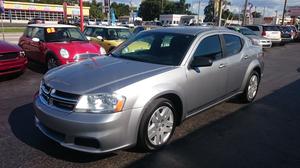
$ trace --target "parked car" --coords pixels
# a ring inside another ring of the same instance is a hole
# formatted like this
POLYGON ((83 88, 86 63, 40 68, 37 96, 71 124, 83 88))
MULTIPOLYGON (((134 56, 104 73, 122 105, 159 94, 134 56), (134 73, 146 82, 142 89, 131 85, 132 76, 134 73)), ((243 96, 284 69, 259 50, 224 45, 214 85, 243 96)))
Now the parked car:
POLYGON ((142 31, 146 30, 150 30, 154 29, 161 28, 161 26, 138 26, 134 28, 133 33, 135 35, 142 31))
POLYGON ((44 24, 45 22, 46 21, 42 18, 38 17, 39 18, 34 18, 30 20, 29 20, 28 24, 44 24))
POLYGON ((226 28, 239 32, 244 35, 251 39, 251 40, 253 44, 261 46, 263 48, 270 48, 272 47, 272 43, 271 40, 268 39, 261 36, 258 36, 255 32, 250 29, 245 27, 235 26, 229 26, 226 28))
POLYGON ((293 38, 293 40, 295 40, 299 38, 300 38, 300 36, 299 32, 298 32, 296 27, 293 25, 287 25, 287 27, 289 27, 294 35, 293 38))
POLYGON ((40 63, 45 64, 47 69, 51 69, 60 65, 79 61, 85 59, 100 55, 105 54, 105 50, 99 45, 95 43, 89 42, 88 40, 81 32, 77 27, 69 25, 64 25, 56 24, 58 25, 38 24, 34 24, 28 26, 19 41, 19 45, 25 52, 29 59, 40 63))
POLYGON ((39 93, 34 97, 35 123, 42 133, 65 147, 81 151, 93 153, 103 153, 136 145, 145 150, 158 150, 168 143, 176 127, 186 119, 234 96, 239 95, 242 102, 252 102, 257 94, 260 81, 264 68, 262 48, 252 44, 251 40, 239 33, 223 28, 178 27, 176 28, 156 29, 142 32, 120 45, 109 56, 98 57, 93 60, 86 60, 70 66, 59 67, 47 73, 42 79, 39 93), (141 41, 147 42, 151 48, 127 52, 129 47, 141 41))
POLYGON ((246 27, 252 30, 253 31, 258 35, 260 35, 266 38, 271 40, 272 42, 272 44, 277 44, 284 45, 284 42, 282 42, 281 37, 281 32, 278 28, 277 26, 273 25, 248 25, 244 27, 246 27))
POLYGON ((94 41, 98 43, 105 48, 106 52, 108 52, 110 51, 122 43, 126 40, 131 36, 131 33, 129 29, 125 27, 117 26, 103 26, 95 25, 85 26, 84 34, 92 41, 94 41))
POLYGON ((277 26, 278 28, 281 32, 281 39, 283 43, 287 43, 292 41, 293 39, 291 32, 291 29, 290 29, 285 26, 284 26, 279 25, 277 26))
POLYGON ((27 63, 27 59, 24 52, 19 46, 7 43, 8 42, 2 41, 0 39, 0 76, 11 74, 20 73, 24 72, 24 71, 26 68, 27 63))

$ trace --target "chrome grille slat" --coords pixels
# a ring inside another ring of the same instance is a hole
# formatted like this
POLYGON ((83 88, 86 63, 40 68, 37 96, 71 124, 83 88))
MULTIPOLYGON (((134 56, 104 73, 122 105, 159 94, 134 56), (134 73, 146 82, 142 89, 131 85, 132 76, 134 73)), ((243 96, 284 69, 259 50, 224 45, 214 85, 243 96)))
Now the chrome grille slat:
POLYGON ((13 60, 17 59, 17 58, 19 54, 18 52, 12 52, 10 53, 0 53, 0 61, 6 61, 13 60))
POLYGON ((60 91, 53 89, 45 84, 46 83, 42 83, 41 88, 41 93, 40 95, 44 103, 50 106, 54 106, 54 107, 66 110, 68 110, 72 111, 75 107, 77 103, 80 96, 78 95, 73 94, 60 91), (55 94, 58 93, 59 95, 55 94), (67 97, 64 97, 65 96, 67 97))

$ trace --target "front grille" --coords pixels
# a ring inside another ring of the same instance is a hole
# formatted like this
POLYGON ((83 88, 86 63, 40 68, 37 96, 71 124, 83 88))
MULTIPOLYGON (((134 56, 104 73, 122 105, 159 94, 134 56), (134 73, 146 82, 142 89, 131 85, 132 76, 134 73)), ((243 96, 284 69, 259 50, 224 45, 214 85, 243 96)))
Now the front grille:
POLYGON ((0 53, 0 61, 14 60, 15 59, 19 56, 19 53, 17 52, 13 52, 9 53, 0 53))
POLYGON ((40 95, 41 97, 44 101, 46 103, 49 105, 54 106, 61 109, 72 111, 75 107, 77 103, 80 96, 75 94, 63 92, 52 88, 47 85, 43 83, 41 86, 41 93, 40 95))

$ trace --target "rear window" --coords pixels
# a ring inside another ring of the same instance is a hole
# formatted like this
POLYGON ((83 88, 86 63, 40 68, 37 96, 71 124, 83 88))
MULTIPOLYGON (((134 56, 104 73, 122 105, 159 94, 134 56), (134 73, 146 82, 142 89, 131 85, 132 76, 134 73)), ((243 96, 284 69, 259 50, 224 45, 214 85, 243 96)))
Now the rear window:
POLYGON ((244 26, 252 30, 253 31, 259 31, 259 27, 257 26, 244 26))
POLYGON ((264 31, 280 31, 277 26, 263 26, 264 31))

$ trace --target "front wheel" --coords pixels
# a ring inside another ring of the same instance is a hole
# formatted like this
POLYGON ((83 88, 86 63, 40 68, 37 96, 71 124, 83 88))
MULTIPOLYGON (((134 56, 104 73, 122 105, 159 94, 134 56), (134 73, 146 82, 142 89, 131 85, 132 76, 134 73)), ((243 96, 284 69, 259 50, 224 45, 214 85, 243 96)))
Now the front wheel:
POLYGON ((176 119, 174 107, 171 101, 167 99, 163 98, 160 98, 153 101, 146 110, 140 124, 140 126, 138 138, 138 146, 143 150, 148 151, 157 150, 161 148, 166 145, 169 141, 174 132, 176 124, 176 119))
POLYGON ((243 93, 239 96, 241 96, 241 101, 247 103, 252 102, 255 98, 257 94, 260 80, 259 74, 255 71, 253 71, 250 76, 247 83, 243 93))
POLYGON ((47 70, 49 70, 54 68, 60 65, 59 61, 54 57, 53 56, 49 56, 47 60, 47 70))

